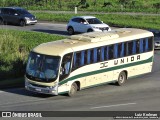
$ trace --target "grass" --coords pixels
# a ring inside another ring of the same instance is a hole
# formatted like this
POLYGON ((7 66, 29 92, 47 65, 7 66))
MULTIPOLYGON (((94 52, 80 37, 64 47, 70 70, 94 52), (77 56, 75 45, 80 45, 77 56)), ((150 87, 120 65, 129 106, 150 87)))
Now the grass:
MULTIPOLYGON (((86 7, 86 4, 79 4, 79 5, 78 9, 81 11, 89 11, 106 12, 120 12, 118 11, 127 12, 143 12, 160 13, 160 8, 159 10, 160 5, 159 0, 86 0, 88 5, 90 6, 86 7)), ((73 11, 75 6, 78 5, 78 4, 81 0, 42 0, 1 0, 0 2, 0 6, 19 6, 32 10, 50 10, 67 11, 73 11)))
MULTIPOLYGON (((131 27, 146 29, 156 29, 160 30, 160 16, 138 15, 124 15, 120 14, 122 15, 114 14, 93 14, 91 15, 95 16, 101 20, 105 23, 109 24, 110 26, 131 27)), ((36 15, 39 20, 44 20, 56 22, 68 22, 70 18, 72 18, 74 16, 81 16, 86 14, 76 14, 78 15, 72 14, 54 14, 42 12, 40 13, 35 12, 35 13, 33 11, 33 15, 34 14, 36 15)))
POLYGON ((29 53, 31 49, 40 44, 46 42, 54 41, 57 40, 65 38, 63 36, 53 35, 45 33, 36 32, 22 31, 11 30, 1 29, 0 32, 0 71, 0 80, 2 81, 6 79, 23 77, 24 75, 26 63, 27 58, 29 53))

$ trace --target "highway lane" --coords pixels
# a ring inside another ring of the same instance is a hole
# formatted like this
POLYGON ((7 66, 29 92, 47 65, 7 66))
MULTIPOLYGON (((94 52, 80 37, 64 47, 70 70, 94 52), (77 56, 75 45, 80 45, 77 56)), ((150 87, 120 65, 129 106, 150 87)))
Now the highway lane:
MULTIPOLYGON (((41 21, 36 24, 34 25, 28 25, 24 27, 22 27, 14 25, 0 25, 0 29, 7 29, 5 30, 10 29, 16 30, 31 31, 42 32, 52 34, 63 35, 67 36, 65 35, 69 35, 67 31, 66 30, 67 23, 55 23, 49 22, 41 21)), ((111 29, 115 29, 115 27, 111 27, 111 29)))
POLYGON ((67 31, 66 30, 66 24, 64 23, 60 23, 44 22, 38 22, 37 24, 33 25, 28 25, 24 27, 22 27, 14 25, 1 25, 0 28, 3 29, 1 28, 6 29, 21 30, 28 31, 32 31, 41 32, 53 34, 64 35, 68 35, 67 31))
POLYGON ((44 95, 30 92, 25 90, 24 88, 6 89, 0 91, 0 96, 4 96, 0 98, 0 110, 11 111, 26 111, 24 110, 31 111, 85 111, 135 111, 139 110, 150 111, 156 110, 156 111, 160 110, 160 103, 159 105, 160 97, 160 66, 159 62, 160 58, 160 51, 156 51, 154 61, 153 72, 149 74, 135 78, 129 79, 125 85, 120 87, 113 84, 110 84, 83 90, 77 93, 76 96, 72 97, 65 96, 59 95, 61 96, 56 96, 44 95))

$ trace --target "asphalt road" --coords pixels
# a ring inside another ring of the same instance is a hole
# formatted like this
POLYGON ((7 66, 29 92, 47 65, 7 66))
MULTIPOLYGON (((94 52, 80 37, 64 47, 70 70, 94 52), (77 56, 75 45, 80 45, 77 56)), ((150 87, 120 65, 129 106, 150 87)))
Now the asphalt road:
MULTIPOLYGON (((7 111, 160 111, 160 66, 159 62, 160 58, 160 51, 155 51, 154 64, 152 73, 141 76, 133 79, 129 79, 125 85, 120 87, 113 84, 109 84, 80 91, 74 97, 62 96, 63 95, 57 96, 53 96, 45 95, 34 93, 27 91, 23 88, 7 89, 0 90, 0 110, 7 111)), ((53 34, 60 34, 67 35, 65 30, 66 24, 55 24, 43 23, 39 23, 34 26, 29 26, 23 27, 8 25, 10 26, 3 26, 0 28, 10 29, 29 30, 36 31, 45 32, 53 34)), ((108 120, 109 118, 90 118, 86 117, 82 119, 88 120, 90 119, 95 120, 99 119, 99 120, 103 119, 108 120)), ((66 120, 71 118, 65 118, 66 120)), ((75 119, 81 119, 80 117, 75 119)), ((60 119, 65 119, 63 118, 57 118, 60 119)))
POLYGON ((32 31, 41 32, 53 34, 64 35, 68 35, 67 31, 66 30, 66 23, 54 23, 41 21, 34 25, 28 25, 24 27, 22 27, 14 25, 0 25, 1 30, 2 28, 5 29, 12 29, 17 30, 32 31))
MULTIPOLYGON (((22 27, 14 25, 0 25, 0 29, 11 29, 16 30, 31 31, 42 32, 52 34, 65 35, 69 35, 67 31, 66 32, 66 28, 67 24, 65 23, 54 23, 50 22, 46 21, 48 22, 43 21, 39 21, 37 24, 33 25, 28 25, 24 27, 22 27)), ((111 27, 111 29, 115 29, 115 27, 111 27)))

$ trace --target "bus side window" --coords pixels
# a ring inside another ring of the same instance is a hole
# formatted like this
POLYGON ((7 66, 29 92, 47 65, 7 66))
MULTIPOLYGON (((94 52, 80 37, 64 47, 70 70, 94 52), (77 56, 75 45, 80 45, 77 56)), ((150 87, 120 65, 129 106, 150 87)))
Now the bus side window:
POLYGON ((87 64, 90 64, 91 62, 91 50, 89 48, 87 51, 87 64))
POLYGON ((84 53, 84 63, 85 65, 88 64, 88 60, 87 62, 88 58, 87 60, 88 56, 87 54, 88 50, 85 50, 84 53))
POLYGON ((114 44, 114 58, 118 58, 118 44, 114 44))
POLYGON ((94 49, 91 49, 90 52, 90 64, 93 63, 94 63, 94 49))
POLYGON ((128 55, 132 55, 133 47, 133 41, 129 42, 128 43, 127 49, 128 51, 128 55))
POLYGON ((104 60, 108 60, 109 56, 109 48, 110 47, 106 46, 104 48, 104 60))
POLYGON ((84 59, 85 51, 83 51, 85 50, 81 51, 80 64, 80 66, 83 66, 84 64, 84 59))
POLYGON ((136 40, 136 54, 139 54, 140 50, 140 41, 138 40, 136 40))
POLYGON ((132 55, 136 54, 136 40, 134 40, 133 43, 132 51, 132 55))
POLYGON ((97 62, 100 62, 101 60, 101 48, 99 48, 101 47, 97 48, 97 62))
POLYGON ((74 52, 73 65, 73 70, 78 69, 76 68, 80 67, 81 63, 80 58, 81 60, 81 52, 76 52, 75 54, 74 52))
POLYGON ((101 60, 99 61, 104 61, 105 59, 105 47, 103 47, 105 46, 101 47, 101 59, 100 57, 101 60))
POLYGON ((148 38, 145 38, 145 45, 144 49, 145 47, 145 52, 147 52, 149 47, 148 46, 148 38))
POLYGON ((94 48, 93 51, 93 63, 96 63, 97 61, 97 48, 94 48))
POLYGON ((118 46, 118 57, 124 57, 125 53, 125 45, 124 47, 125 43, 119 43, 118 46))
POLYGON ((90 64, 94 62, 94 50, 92 49, 88 49, 87 52, 87 64, 90 64))
POLYGON ((115 46, 111 45, 107 47, 110 47, 108 48, 109 52, 108 50, 109 54, 108 56, 109 58, 107 59, 111 60, 109 59, 113 59, 114 55, 113 56, 114 52, 114 47, 115 46))
POLYGON ((149 37, 151 38, 148 38, 148 51, 154 50, 153 49, 153 37, 149 37))
POLYGON ((140 39, 140 53, 143 53, 144 51, 144 47, 143 49, 144 45, 143 46, 144 42, 143 39, 140 39))

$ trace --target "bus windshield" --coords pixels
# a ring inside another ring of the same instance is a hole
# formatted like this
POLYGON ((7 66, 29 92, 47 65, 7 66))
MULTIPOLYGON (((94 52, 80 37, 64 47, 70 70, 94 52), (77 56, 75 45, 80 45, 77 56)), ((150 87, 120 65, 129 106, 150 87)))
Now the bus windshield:
POLYGON ((39 54, 32 52, 31 52, 29 56, 29 57, 26 69, 26 77, 28 77, 28 78, 36 81, 45 82, 52 82, 56 80, 58 76, 59 65, 60 61, 60 57, 58 56, 52 56, 39 54))

